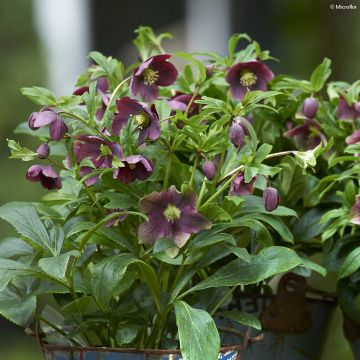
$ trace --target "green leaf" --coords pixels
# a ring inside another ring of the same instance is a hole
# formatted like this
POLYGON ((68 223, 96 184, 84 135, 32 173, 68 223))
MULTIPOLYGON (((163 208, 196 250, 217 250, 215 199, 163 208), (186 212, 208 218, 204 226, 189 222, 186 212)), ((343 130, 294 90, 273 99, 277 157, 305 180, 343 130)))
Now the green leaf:
POLYGON ((184 360, 216 360, 218 357, 220 346, 220 338, 214 321, 210 315, 206 311, 193 308, 183 301, 177 301, 174 306, 175 306, 176 321, 178 329, 181 353, 184 360))
POLYGON ((258 330, 261 330, 261 324, 258 318, 253 315, 250 314, 242 311, 224 311, 216 314, 239 323, 247 327, 252 327, 258 330))
POLYGON ((12 202, 0 207, 0 217, 11 224, 23 236, 39 245, 40 247, 56 256, 59 252, 58 246, 55 239, 51 240, 34 207, 28 203, 12 202))
POLYGON ((108 307, 111 300, 116 294, 116 291, 126 272, 128 267, 133 264, 136 264, 141 275, 146 282, 155 299, 158 307, 159 305, 159 291, 157 277, 152 267, 130 254, 118 254, 107 258, 95 265, 91 280, 91 286, 93 293, 93 295, 100 308, 105 311, 108 307))
POLYGON ((292 250, 284 247, 276 246, 271 246, 260 251, 258 255, 253 255, 250 263, 244 261, 239 259, 233 261, 221 268, 214 274, 210 276, 186 292, 185 294, 204 289, 214 287, 242 285, 247 285, 259 282, 277 274, 289 271, 297 266, 302 265, 302 259, 292 250))
POLYGON ((302 264, 299 266, 302 267, 312 270, 318 273, 324 277, 326 276, 327 272, 327 270, 323 267, 307 258, 302 258, 302 264))
POLYGON ((138 201, 134 199, 134 198, 127 194, 114 192, 106 192, 100 197, 102 198, 106 198, 110 200, 109 202, 104 205, 105 208, 112 209, 126 209, 134 207, 137 207, 138 203, 138 201))
POLYGON ((273 146, 265 143, 261 145, 256 152, 254 159, 254 162, 258 164, 262 163, 262 162, 271 151, 273 146))
POLYGON ((54 95, 51 91, 47 89, 42 87, 38 87, 34 86, 35 87, 24 87, 21 89, 21 93, 26 96, 35 103, 40 105, 43 106, 55 106, 58 104, 54 95))
POLYGON ((324 58, 323 62, 315 69, 311 76, 310 82, 312 87, 313 91, 317 92, 321 90, 331 74, 331 60, 327 58, 324 58))
POLYGON ((67 267, 71 256, 79 258, 80 254, 77 250, 73 250, 60 255, 53 257, 43 258, 39 260, 39 266, 43 272, 51 277, 59 280, 63 280, 65 279, 67 267))
POLYGON ((141 326, 137 325, 129 325, 126 327, 122 328, 117 331, 116 336, 117 343, 121 344, 119 345, 124 345, 129 344, 135 340, 140 330, 141 330, 141 326))
POLYGON ((248 252, 246 248, 242 248, 233 246, 228 246, 227 248, 235 255, 240 259, 245 261, 249 263, 251 262, 251 256, 248 252))
POLYGON ((0 259, 0 292, 6 287, 11 280, 18 276, 30 275, 32 273, 33 269, 27 265, 24 264, 18 261, 11 260, 5 259, 0 259))
POLYGON ((234 56, 236 49, 238 43, 243 39, 248 40, 246 41, 251 42, 251 38, 246 34, 244 33, 240 33, 242 34, 235 34, 231 36, 228 42, 228 49, 229 59, 232 60, 234 56))
POLYGON ((162 121, 168 119, 170 115, 171 111, 171 109, 169 105, 168 104, 166 99, 161 99, 163 100, 156 100, 155 103, 156 110, 160 121, 162 121))
POLYGON ((36 308, 36 296, 19 294, 14 291, 7 290, 0 293, 0 314, 9 320, 16 324, 24 327, 29 325, 36 308))
POLYGON ((171 249, 175 247, 174 241, 170 238, 164 237, 165 238, 158 239, 155 243, 153 248, 153 252, 154 254, 163 252, 167 250, 171 249))
POLYGON ((339 279, 344 278, 349 276, 359 269, 360 267, 360 247, 353 249, 349 254, 348 254, 343 263, 340 269, 338 277, 339 279))
POLYGON ((5 238, 0 241, 0 257, 3 258, 11 258, 15 256, 19 256, 30 255, 33 253, 33 248, 27 244, 27 243, 22 240, 17 238, 9 237, 10 238, 5 238))
POLYGON ((38 154, 25 147, 21 147, 19 143, 13 140, 7 138, 8 146, 11 150, 11 154, 10 158, 13 159, 20 159, 24 161, 31 161, 37 158, 38 154))
POLYGON ((179 52, 175 54, 175 55, 186 60, 187 61, 192 65, 193 65, 196 70, 196 83, 198 84, 202 82, 206 79, 206 68, 204 64, 200 61, 195 58, 195 57, 188 53, 179 52))

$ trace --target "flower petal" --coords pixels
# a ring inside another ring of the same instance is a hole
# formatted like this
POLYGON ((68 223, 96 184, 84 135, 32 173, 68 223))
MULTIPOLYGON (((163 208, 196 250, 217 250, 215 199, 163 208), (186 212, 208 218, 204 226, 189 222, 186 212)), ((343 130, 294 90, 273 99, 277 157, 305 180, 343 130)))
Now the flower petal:
POLYGON ((112 126, 112 131, 113 129, 114 134, 118 135, 120 132, 122 128, 127 122, 130 116, 135 115, 142 111, 143 111, 143 107, 140 103, 135 100, 128 97, 125 97, 121 99, 116 101, 117 109, 118 111, 114 118, 112 126))
POLYGON ((51 110, 46 110, 39 112, 35 119, 34 118, 33 125, 34 127, 39 128, 48 125, 57 120, 58 116, 58 114, 51 110))
POLYGON ((172 63, 166 61, 161 63, 159 62, 155 62, 151 64, 151 68, 156 71, 158 71, 159 76, 156 82, 157 85, 164 86, 168 86, 174 83, 176 80, 178 76, 178 72, 176 68, 172 63))
POLYGON ((157 98, 159 93, 159 89, 157 85, 155 84, 149 86, 144 84, 145 83, 140 83, 139 89, 139 93, 140 95, 145 101, 150 102, 157 98))
POLYGON ((63 119, 58 115, 57 114, 55 120, 51 122, 49 129, 51 138, 54 140, 60 140, 68 130, 68 128, 65 123, 63 119))

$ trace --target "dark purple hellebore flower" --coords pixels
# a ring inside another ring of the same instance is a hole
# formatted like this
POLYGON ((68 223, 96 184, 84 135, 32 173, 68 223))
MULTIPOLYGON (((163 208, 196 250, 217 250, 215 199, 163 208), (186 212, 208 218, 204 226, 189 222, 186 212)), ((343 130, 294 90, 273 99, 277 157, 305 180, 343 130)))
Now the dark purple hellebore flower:
POLYGON ((216 174, 216 169, 215 165, 213 161, 206 160, 203 165, 203 172, 204 174, 208 180, 213 180, 216 174))
POLYGON ((350 120, 354 120, 360 117, 360 106, 359 102, 355 103, 356 104, 348 105, 348 104, 344 97, 340 96, 337 111, 338 116, 339 120, 345 120, 349 119, 350 120))
POLYGON ((244 176, 244 175, 241 171, 235 178, 232 182, 231 185, 229 193, 230 196, 248 195, 253 193, 253 183, 255 182, 256 178, 255 176, 249 183, 245 183, 244 176))
POLYGON ((305 119, 303 124, 290 129, 284 133, 284 137, 294 137, 295 142, 298 147, 306 149, 313 149, 320 144, 321 140, 324 144, 328 143, 322 131, 320 124, 313 119, 305 119))
POLYGON ((49 190, 56 189, 61 189, 62 186, 60 177, 54 169, 50 166, 33 165, 27 170, 26 177, 28 181, 35 182, 40 182, 43 187, 49 190))
MULTIPOLYGON (((171 98, 168 102, 169 107, 174 111, 178 111, 185 112, 193 96, 192 94, 185 94, 177 91, 176 95, 171 98)), ((195 100, 199 100, 201 98, 197 96, 196 96, 189 109, 188 114, 189 117, 193 116, 198 114, 199 112, 200 105, 196 103, 195 104, 195 100)))
MULTIPOLYGON (((123 156, 121 147, 118 143, 114 142, 108 142, 97 136, 91 135, 76 136, 77 140, 74 145, 74 152, 75 158, 78 164, 80 164, 82 160, 86 159, 86 158, 90 160, 94 167, 98 169, 103 168, 111 168, 113 159, 115 157, 120 160, 123 156)), ((90 173, 94 169, 89 166, 80 166, 80 175, 84 176, 90 173)), ((89 186, 95 184, 99 176, 95 175, 86 180, 85 183, 89 186)))
MULTIPOLYGON (((95 118, 100 121, 102 118, 105 112, 107 105, 108 105, 110 96, 109 95, 109 83, 106 77, 102 76, 97 78, 91 81, 96 81, 96 86, 97 90, 100 95, 102 100, 101 107, 96 111, 95 118)), ((72 95, 82 96, 84 93, 89 91, 89 86, 82 86, 74 91, 72 95)))
POLYGON ((309 97, 305 99, 303 103, 303 113, 305 116, 306 117, 311 119, 314 118, 317 112, 318 108, 318 101, 313 97, 309 97))
POLYGON ((48 109, 45 109, 39 112, 35 112, 31 114, 28 120, 28 124, 31 130, 36 130, 44 126, 49 125, 50 137, 54 140, 60 140, 68 130, 68 128, 65 123, 63 119, 61 118, 59 114, 52 110, 48 109))
POLYGON ((231 126, 230 129, 230 140, 232 144, 238 148, 241 148, 244 144, 245 131, 243 126, 241 122, 243 118, 241 117, 236 117, 233 121, 231 126))
POLYGON ((355 144, 359 142, 360 142, 360 130, 356 130, 353 134, 347 137, 345 141, 346 143, 346 144, 350 145, 355 144))
POLYGON ((173 185, 169 190, 165 191, 151 193, 140 200, 139 207, 142 212, 148 216, 149 221, 144 223, 139 226, 138 231, 139 243, 145 243, 154 244, 156 240, 164 237, 168 237, 172 239, 178 248, 184 246, 190 235, 211 228, 210 222, 198 212, 195 206, 196 202, 196 195, 193 191, 185 194, 179 193, 173 185))
POLYGON ((174 65, 167 61, 172 55, 167 54, 163 54, 151 57, 141 64, 134 72, 130 85, 132 93, 135 97, 139 93, 140 95, 145 101, 150 102, 158 97, 159 90, 158 86, 168 86, 174 83, 177 79, 178 73, 174 65))
POLYGON ((355 203, 350 210, 349 216, 351 224, 352 223, 358 225, 360 225, 360 195, 356 195, 355 202, 355 203))
POLYGON ((49 156, 50 152, 50 148, 48 144, 46 143, 44 143, 40 145, 37 150, 38 157, 41 159, 45 159, 49 156))
POLYGON ((280 199, 279 193, 277 189, 272 187, 268 187, 264 190, 263 195, 263 201, 265 209, 269 212, 273 211, 274 210, 278 207, 280 199))
POLYGON ((125 97, 121 99, 116 101, 118 111, 115 115, 112 126, 113 134, 119 135, 122 128, 128 121, 132 117, 136 124, 139 130, 139 136, 138 140, 139 144, 143 143, 146 139, 155 140, 160 136, 160 128, 159 119, 157 114, 154 108, 151 109, 146 105, 128 97, 125 97))
POLYGON ((124 165, 123 167, 119 167, 114 173, 113 177, 118 180, 126 184, 130 183, 136 180, 136 179, 141 180, 145 180, 150 177, 153 171, 153 165, 151 161, 144 157, 140 155, 133 155, 125 158, 121 160, 124 165))
POLYGON ((233 96, 238 100, 242 100, 245 95, 247 91, 253 91, 258 90, 267 91, 267 82, 273 79, 274 75, 270 68, 266 65, 256 60, 253 60, 248 62, 241 62, 234 65, 230 68, 225 79, 230 85, 230 89, 233 96))

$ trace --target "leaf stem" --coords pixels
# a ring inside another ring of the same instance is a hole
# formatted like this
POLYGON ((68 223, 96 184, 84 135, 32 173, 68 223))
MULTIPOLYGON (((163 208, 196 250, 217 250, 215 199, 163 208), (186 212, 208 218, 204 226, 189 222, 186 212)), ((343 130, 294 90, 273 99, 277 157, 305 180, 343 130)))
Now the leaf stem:
POLYGON ((172 148, 170 145, 169 150, 169 154, 167 163, 165 172, 165 176, 163 186, 164 191, 166 188, 167 190, 170 175, 171 169, 172 157, 173 151, 172 153, 172 148))
POLYGON ((234 291, 237 287, 239 285, 235 285, 225 294, 223 298, 221 298, 219 302, 215 305, 214 309, 211 311, 210 315, 213 316, 216 312, 222 305, 226 300, 234 291))
POLYGON ((203 198, 205 194, 206 188, 206 178, 204 175, 204 177, 200 191, 199 196, 197 202, 197 208, 199 208, 203 198))
POLYGON ((293 151, 286 151, 275 153, 274 153, 267 155, 265 159, 269 159, 271 158, 283 156, 287 155, 291 155, 294 154, 295 151, 291 150, 293 151))
POLYGON ((193 186, 194 181, 195 177, 196 170, 198 165, 199 159, 199 155, 197 152, 195 159, 191 175, 189 182, 189 185, 192 186, 193 186))
POLYGON ((199 85, 197 84, 196 84, 194 92, 185 110, 184 115, 187 116, 190 109, 195 99, 198 94, 199 89, 199 85))

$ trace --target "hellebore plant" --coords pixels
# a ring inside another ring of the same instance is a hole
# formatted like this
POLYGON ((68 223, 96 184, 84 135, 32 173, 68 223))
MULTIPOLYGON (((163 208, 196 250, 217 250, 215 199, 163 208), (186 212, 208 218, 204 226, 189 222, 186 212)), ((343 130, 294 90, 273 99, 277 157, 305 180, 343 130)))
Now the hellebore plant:
MULTIPOLYGON (((294 235, 290 230, 299 223, 295 209, 302 215, 301 200, 305 195, 305 189, 300 195, 290 181, 312 179, 317 157, 323 161, 329 156, 330 138, 319 135, 329 127, 313 126, 319 139, 310 149, 280 148, 281 142, 271 138, 274 133, 264 128, 273 120, 296 121, 293 111, 301 98, 310 97, 311 89, 297 98, 289 90, 285 77, 276 78, 265 61, 273 58, 245 35, 234 35, 229 41, 229 54, 225 57, 212 53, 202 55, 203 61, 188 53, 166 54, 160 42, 167 34, 156 36, 150 28, 142 27, 137 30, 136 45, 142 60, 128 68, 120 61, 96 52, 89 53, 94 63, 79 77, 73 95, 56 98, 49 90, 39 87, 25 88, 21 91, 38 105, 39 111, 30 115, 28 126, 20 125, 17 131, 40 137, 41 144, 36 152, 23 147, 13 140, 7 140, 13 158, 36 162, 27 171, 26 178, 50 190, 38 203, 7 203, 0 208, 0 217, 13 225, 20 235, 0 241, 0 313, 7 318, 40 334, 45 343, 70 345, 145 348, 180 348, 184 359, 217 360, 221 339, 216 325, 222 316, 234 319, 248 327, 260 328, 259 319, 239 311, 223 311, 232 300, 233 294, 248 288, 261 290, 272 276, 292 270, 307 275, 313 270, 324 274, 324 268, 308 259, 312 252, 297 246, 293 249, 294 235), (174 64, 179 57, 186 62, 179 73, 174 64), (236 52, 240 40, 250 41, 246 47, 236 52)), ((319 100, 319 108, 316 112, 314 100, 303 109, 311 119, 331 110, 319 100)), ((284 143, 290 144, 293 139, 284 137, 279 125, 277 129, 284 143)), ((314 82, 323 82, 324 72, 317 71, 314 82)), ((301 131, 313 131, 311 126, 301 131)))

